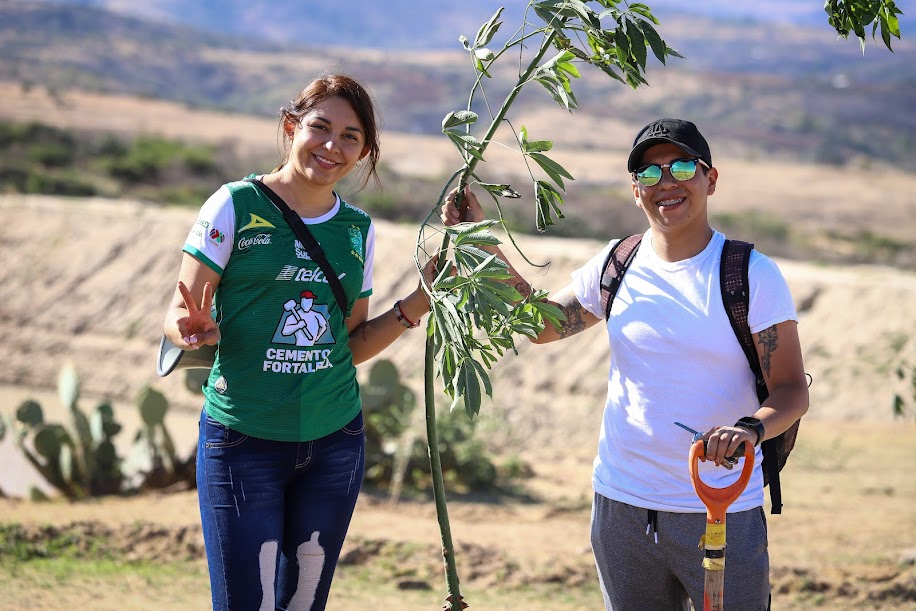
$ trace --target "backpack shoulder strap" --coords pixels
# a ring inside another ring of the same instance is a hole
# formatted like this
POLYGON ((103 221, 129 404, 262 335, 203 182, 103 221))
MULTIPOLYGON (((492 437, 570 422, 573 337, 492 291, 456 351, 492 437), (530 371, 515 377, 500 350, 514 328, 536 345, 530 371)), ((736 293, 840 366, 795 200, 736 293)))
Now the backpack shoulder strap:
MULTIPOLYGON (((731 325, 754 375, 758 400, 761 404, 768 396, 768 392, 748 322, 750 293, 749 278, 749 263, 753 244, 735 240, 725 240, 723 247, 720 266, 720 281, 723 303, 731 325)), ((781 439, 778 437, 762 442, 763 460, 762 466, 765 484, 770 486, 771 510, 772 514, 780 514, 782 505, 779 472, 781 467, 779 459, 781 439)))
POLYGON ((751 252, 755 248, 753 244, 735 240, 725 240, 722 251, 720 267, 720 286, 724 306, 733 330, 745 354, 750 367, 754 374, 758 399, 761 403, 768 395, 757 352, 748 323, 750 292, 748 271, 751 252))
POLYGON ((601 281, 601 303, 606 321, 609 317, 612 305, 625 273, 632 261, 641 242, 643 234, 635 234, 619 240, 611 249, 604 264, 601 281))

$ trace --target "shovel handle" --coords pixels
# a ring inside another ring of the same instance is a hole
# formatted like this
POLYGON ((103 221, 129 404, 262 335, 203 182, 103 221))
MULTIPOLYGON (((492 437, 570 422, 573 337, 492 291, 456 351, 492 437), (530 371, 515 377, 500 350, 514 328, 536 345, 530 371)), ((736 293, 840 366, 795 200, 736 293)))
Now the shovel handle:
POLYGON ((707 485, 700 479, 698 465, 700 455, 706 456, 703 440, 698 440, 691 446, 689 458, 689 469, 693 486, 697 494, 707 508, 707 522, 717 522, 724 523, 727 509, 743 492, 751 476, 754 466, 754 448, 748 444, 744 444, 744 456, 745 461, 740 476, 733 484, 724 488, 714 488, 707 485))

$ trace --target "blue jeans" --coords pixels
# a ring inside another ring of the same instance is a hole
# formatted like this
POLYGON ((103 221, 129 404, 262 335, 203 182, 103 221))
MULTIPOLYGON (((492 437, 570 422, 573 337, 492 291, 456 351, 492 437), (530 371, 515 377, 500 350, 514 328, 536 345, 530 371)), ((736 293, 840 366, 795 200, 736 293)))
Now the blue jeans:
POLYGON ((324 611, 333 576, 364 474, 364 427, 361 413, 343 428, 323 438, 307 442, 282 442, 259 439, 236 432, 209 417, 204 409, 201 416, 197 458, 197 485, 214 610, 271 610, 324 611))

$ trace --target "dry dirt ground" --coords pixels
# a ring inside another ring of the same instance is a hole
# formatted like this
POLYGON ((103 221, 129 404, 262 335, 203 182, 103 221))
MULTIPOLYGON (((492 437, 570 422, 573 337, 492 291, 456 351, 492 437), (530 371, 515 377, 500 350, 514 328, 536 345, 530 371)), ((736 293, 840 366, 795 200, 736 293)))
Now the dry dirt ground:
MULTIPOLYGON (((912 608, 916 603, 916 502, 916 425, 891 418, 892 393, 905 390, 890 371, 897 358, 916 360, 915 275, 886 268, 831 268, 779 261, 802 310, 800 328, 807 370, 813 375, 812 402, 785 482, 786 514, 771 518, 773 580, 783 608, 912 608)), ((200 399, 186 390, 179 376, 158 379, 153 368, 163 310, 173 287, 181 243, 195 213, 136 202, 0 196, 0 210, 6 226, 0 270, 0 408, 8 412, 26 398, 36 398, 56 421, 62 419, 54 387, 60 366, 73 361, 83 380, 82 408, 89 410, 103 398, 111 398, 125 427, 122 445, 136 432, 135 393, 147 382, 164 391, 173 403, 168 423, 181 451, 191 453, 200 399)), ((481 599, 482 593, 551 584, 561 590, 596 592, 588 544, 589 473, 602 402, 607 354, 602 341, 588 333, 557 346, 519 345, 519 356, 507 356, 494 370, 495 400, 483 406, 481 427, 496 448, 519 455, 536 473, 527 486, 528 498, 495 503, 456 498, 450 506, 465 591, 477 608, 510 609, 514 606, 481 599)), ((341 575, 340 595, 357 596, 364 571, 389 572, 390 580, 372 592, 393 602, 386 608, 427 609, 441 605, 442 581, 437 550, 438 532, 432 504, 415 500, 391 506, 380 495, 364 494, 358 507, 341 575), (433 590, 399 590, 420 585, 433 590)), ((104 532, 127 559, 191 558, 202 565, 194 492, 66 504, 0 500, 0 523, 20 522, 37 538, 49 524, 77 535, 104 532)), ((200 575, 185 598, 131 588, 110 589, 103 580, 76 588, 56 587, 53 600, 43 600, 40 585, 23 592, 11 588, 10 608, 199 608, 206 605, 206 579, 200 575)), ((410 261, 416 229, 380 222, 374 309, 379 312, 415 283, 410 261)), ((600 244, 588 241, 525 237, 520 244, 535 260, 552 262, 548 273, 532 272, 536 284, 556 289, 600 244)), ((34 478, 8 438, 0 447, 0 485, 9 495, 20 495, 34 478)), ((400 338, 383 356, 394 360, 409 384, 420 394, 421 335, 400 338)), ((554 600, 542 609, 598 608, 599 599, 562 606, 554 600)), ((335 608, 351 609, 352 596, 335 608)))
MULTIPOLYGON (((883 267, 829 267, 779 260, 798 303, 806 370, 812 374, 811 407, 785 477, 786 512, 770 520, 773 589, 780 609, 916 609, 916 422, 892 419, 892 396, 907 389, 892 373, 899 361, 916 362, 916 274, 883 267)), ((0 203, 5 232, 0 247, 0 409, 8 413, 27 397, 39 400, 53 420, 61 420, 54 385, 62 364, 73 361, 83 381, 83 409, 110 398, 126 428, 119 441, 123 448, 138 427, 134 399, 142 384, 153 384, 171 399, 169 425, 180 451, 191 452, 200 401, 177 376, 158 379, 153 366, 164 309, 174 286, 182 243, 195 212, 130 201, 78 200, 2 195, 0 203)), ((607 349, 594 331, 554 345, 536 347, 524 342, 494 370, 495 399, 482 407, 481 430, 495 449, 520 456, 535 474, 526 485, 529 498, 500 502, 455 498, 450 505, 463 585, 473 609, 515 609, 520 606, 485 598, 488 592, 522 592, 547 583, 562 591, 591 593, 569 602, 526 603, 524 609, 600 609, 588 544, 589 476, 603 399, 607 349)), ((379 495, 362 495, 331 608, 433 609, 441 605, 443 587, 437 549, 438 533, 433 506, 422 500, 390 505, 379 495), (387 582, 366 592, 364 575, 389 575, 387 582)), ((906 237, 916 228, 916 178, 896 173, 879 180, 870 172, 734 161, 728 172, 741 178, 716 196, 720 204, 749 207, 764 195, 778 213, 793 214, 799 192, 806 193, 806 213, 825 223, 879 224, 906 237)), ((102 533, 127 557, 167 561, 186 558, 202 567, 194 492, 185 492, 72 504, 0 499, 0 524, 23 523, 31 537, 46 537, 49 524, 84 538, 102 533)), ((64 106, 46 106, 36 89, 25 102, 12 86, 0 86, 4 115, 131 131, 173 129, 175 136, 194 134, 217 142, 240 134, 268 150, 275 145, 273 121, 194 112, 156 102, 70 93, 64 106)), ((207 606, 206 578, 198 574, 163 592, 132 584, 113 585, 102 579, 78 586, 0 582, 0 608, 195 609, 207 606)), ((373 311, 380 312, 413 287, 411 262, 417 229, 380 222, 373 311)), ((522 268, 539 288, 556 289, 601 246, 596 241, 520 238, 521 247, 535 262, 550 262, 549 271, 522 268)), ((442 141, 388 133, 383 147, 387 161, 402 171, 440 172, 442 141)), ((19 497, 36 479, 8 438, 0 444, 0 489, 19 497)), ((422 336, 408 334, 386 351, 415 391, 421 395, 422 336)), ((572 151, 564 162, 579 176, 592 172, 600 180, 624 155, 612 149, 605 153, 572 151)))

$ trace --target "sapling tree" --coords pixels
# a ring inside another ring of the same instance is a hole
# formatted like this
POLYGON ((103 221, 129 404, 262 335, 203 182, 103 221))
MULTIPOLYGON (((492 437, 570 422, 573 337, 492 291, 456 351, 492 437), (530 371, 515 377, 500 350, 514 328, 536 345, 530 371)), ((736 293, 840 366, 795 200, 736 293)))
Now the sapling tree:
MULTIPOLYGON (((566 184, 575 178, 549 155, 553 142, 512 123, 509 112, 524 87, 540 85, 562 110, 572 112, 578 106, 572 85, 586 67, 635 89, 646 83, 645 72, 650 55, 663 64, 678 55, 657 32, 658 21, 647 4, 614 0, 530 0, 520 23, 500 49, 492 45, 502 26, 503 7, 481 25, 473 39, 459 37, 475 75, 465 106, 447 113, 442 122, 442 132, 456 147, 460 163, 444 186, 434 207, 420 225, 415 262, 419 273, 429 256, 438 255, 438 276, 428 289, 432 312, 428 319, 424 379, 428 446, 448 592, 444 608, 448 611, 468 606, 461 596, 438 447, 435 378, 439 380, 453 408, 462 403, 470 418, 478 414, 484 395, 493 396, 488 370, 507 351, 515 352, 516 336, 536 337, 546 324, 558 325, 564 317, 560 310, 546 301, 546 291, 534 290, 526 296, 505 281, 511 278, 508 264, 484 248, 501 242, 490 230, 501 223, 508 239, 526 262, 532 263, 519 248, 505 223, 502 210, 506 202, 520 201, 525 190, 534 203, 534 226, 542 232, 562 218, 566 184), (492 197, 494 219, 442 228, 434 222, 446 197, 454 188, 459 206, 464 187, 473 183, 492 197), (523 185, 487 182, 478 169, 492 144, 516 149, 529 174, 523 185), (498 106, 488 95, 502 62, 517 62, 518 70, 498 106), (495 135, 504 124, 510 126, 513 142, 498 142, 495 135)), ((892 0, 826 0, 825 7, 829 23, 842 38, 854 33, 864 47, 867 27, 872 26, 873 38, 880 28, 882 41, 890 48, 892 36, 900 38, 897 7, 892 0)))
POLYGON ((453 407, 461 402, 471 418, 479 412, 483 395, 493 396, 488 370, 505 351, 515 351, 515 336, 536 336, 546 324, 558 324, 564 317, 559 309, 547 303, 544 290, 525 295, 503 281, 511 278, 507 263, 482 248, 500 243, 490 229, 503 220, 501 200, 521 200, 522 194, 512 185, 482 181, 477 170, 498 130, 505 122, 513 128, 514 144, 530 174, 526 185, 534 199, 535 226, 542 232, 562 217, 566 183, 574 177, 549 155, 553 142, 536 138, 523 126, 513 127, 508 113, 524 86, 540 85, 563 110, 571 111, 578 107, 572 84, 580 75, 579 66, 590 66, 613 79, 635 88, 646 83, 644 75, 650 52, 660 63, 679 55, 663 41, 656 29, 658 22, 647 5, 639 3, 623 4, 615 1, 545 0, 529 2, 520 25, 498 51, 489 47, 502 26, 502 7, 480 27, 474 39, 460 38, 476 76, 465 107, 446 114, 441 129, 457 148, 461 163, 445 185, 436 204, 422 224, 418 238, 417 266, 431 240, 438 238, 438 276, 429 288, 432 312, 428 320, 425 368, 425 401, 430 461, 445 564, 448 593, 446 610, 467 607, 461 596, 438 451, 434 381, 438 377, 453 407), (444 228, 431 224, 449 191, 457 187, 459 200, 464 186, 475 183, 493 197, 496 219, 444 228), (500 59, 518 61, 517 77, 498 107, 491 103, 486 85, 500 59), (482 122, 475 108, 486 108, 486 124, 482 122))

